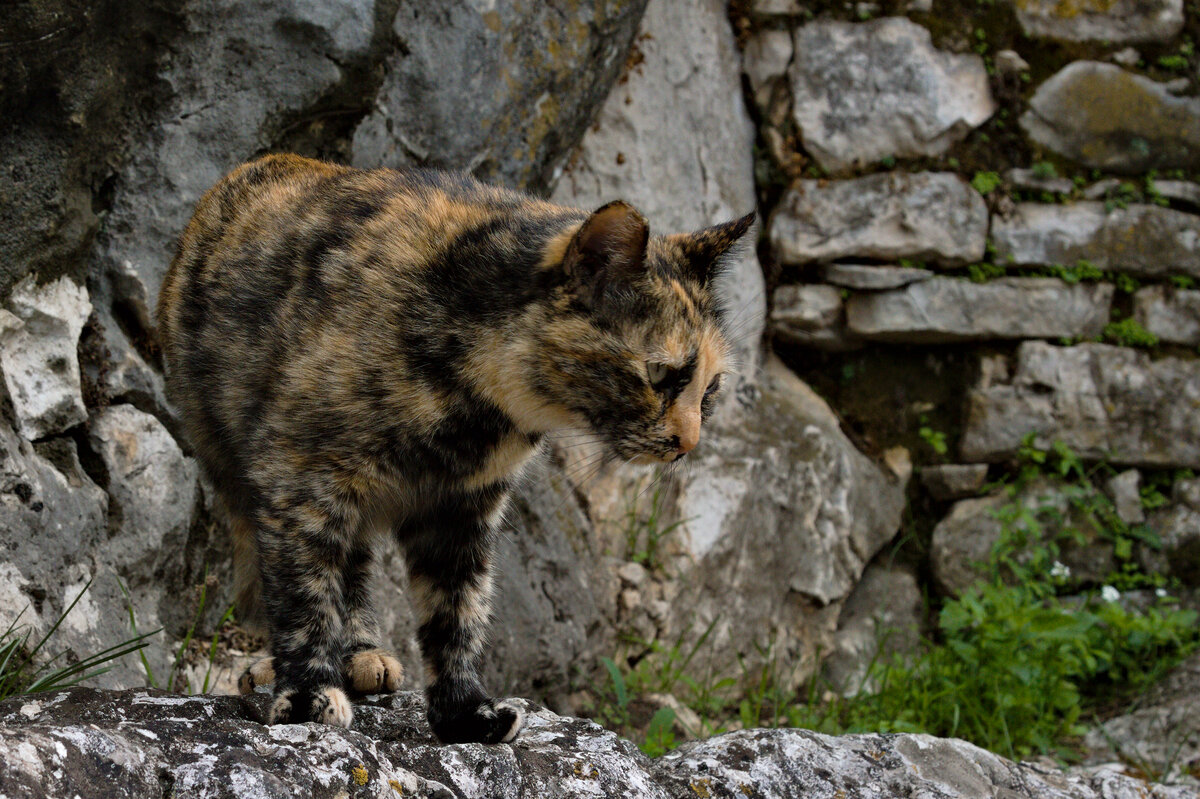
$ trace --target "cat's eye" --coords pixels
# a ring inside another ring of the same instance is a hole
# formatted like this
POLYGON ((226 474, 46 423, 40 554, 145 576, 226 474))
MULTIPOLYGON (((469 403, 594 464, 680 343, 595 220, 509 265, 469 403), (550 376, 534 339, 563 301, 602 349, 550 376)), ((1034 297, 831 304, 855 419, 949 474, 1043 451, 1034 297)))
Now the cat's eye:
POLYGON ((711 380, 706 389, 704 396, 709 397, 716 393, 720 389, 722 381, 722 375, 718 374, 711 380))
POLYGON ((665 383, 674 370, 666 364, 655 362, 647 362, 646 365, 648 379, 653 386, 658 387, 665 383))

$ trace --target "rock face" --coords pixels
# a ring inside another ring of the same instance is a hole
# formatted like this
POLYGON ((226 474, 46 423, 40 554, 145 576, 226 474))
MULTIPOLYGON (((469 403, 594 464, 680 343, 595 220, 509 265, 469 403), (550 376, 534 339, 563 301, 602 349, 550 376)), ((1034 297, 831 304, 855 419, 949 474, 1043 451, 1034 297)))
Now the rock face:
POLYGON ((401 46, 387 61, 387 75, 373 111, 358 126, 353 135, 354 163, 359 166, 407 166, 417 164, 466 169, 485 179, 545 191, 554 185, 565 161, 621 69, 647 0, 578 3, 559 0, 543 3, 507 2, 482 4, 458 0, 431 7, 422 0, 401 0, 391 27, 401 46))
MULTIPOLYGON (((555 201, 592 209, 619 197, 633 203, 650 221, 652 233, 683 232, 742 216, 756 208, 752 154, 754 134, 741 93, 739 56, 723 3, 714 0, 687 4, 656 0, 647 7, 638 44, 640 58, 609 96, 551 198, 555 201)), ((742 377, 749 380, 759 360, 758 344, 763 328, 766 302, 763 275, 752 245, 755 233, 751 231, 720 285, 736 330, 742 377)))
POLYGON ((1076 337, 1091 338, 1100 334, 1107 322, 1114 286, 1101 283, 1071 285, 1055 278, 1003 278, 980 284, 956 278, 933 278, 892 291, 857 294, 846 303, 847 328, 852 335, 873 340, 935 343, 967 340, 1076 337))
POLYGON ((82 329, 91 310, 86 291, 65 277, 45 286, 36 286, 31 275, 16 287, 9 301, 12 312, 0 309, 0 365, 22 435, 31 441, 62 431, 86 419, 86 411, 82 397, 77 347, 82 329))
POLYGON ((526 728, 511 745, 441 745, 433 739, 425 723, 423 700, 412 692, 370 700, 358 707, 352 731, 317 724, 262 726, 265 695, 242 698, 187 697, 142 691, 110 693, 78 688, 0 704, 0 792, 7 796, 102 796, 124 799, 176 796, 335 797, 495 797, 501 799, 624 797, 631 799, 683 799, 755 796, 773 799, 882 794, 950 799, 960 796, 1007 798, 1018 785, 1023 796, 1051 799, 1196 799, 1190 789, 1159 786, 1107 772, 1088 778, 1009 761, 961 741, 921 735, 865 735, 834 737, 801 730, 744 730, 688 745, 653 761, 631 744, 589 722, 559 716, 526 702, 526 728))
POLYGON ((1021 344, 1011 376, 1005 364, 991 364, 969 396, 968 418, 962 442, 962 454, 965 460, 993 461, 1015 455, 1025 434, 1033 432, 1042 448, 1059 439, 1085 459, 1106 459, 1113 464, 1167 467, 1200 467, 1200 440, 1193 434, 1200 424, 1200 362, 1169 357, 1153 360, 1143 352, 1101 344, 1087 343, 1071 347, 1055 347, 1038 341, 1021 344))
POLYGON ((987 464, 947 464, 926 466, 921 471, 921 483, 934 498, 941 501, 961 498, 978 493, 986 481, 988 470, 987 464))
POLYGON ((850 180, 825 181, 801 180, 783 196, 770 222, 769 239, 779 259, 789 265, 846 258, 862 258, 927 260, 946 265, 961 264, 983 258, 987 231, 987 211, 982 197, 957 175, 946 173, 883 173, 850 180))
POLYGON ((934 49, 928 30, 900 16, 863 23, 814 22, 799 28, 795 34, 795 55, 789 72, 793 98, 793 116, 805 146, 823 168, 834 173, 879 162, 882 158, 939 155, 989 118, 995 109, 982 59, 974 55, 958 55, 934 49))
POLYGON ((856 343, 848 339, 845 332, 845 317, 841 293, 835 286, 815 284, 801 285, 786 285, 778 287, 774 293, 771 317, 771 330, 780 339, 811 347, 835 350, 855 347, 856 343))
POLYGON ((1200 290, 1177 290, 1162 286, 1154 286, 1139 290, 1134 296, 1134 318, 1148 331, 1154 334, 1161 342, 1188 345, 1200 345, 1200 290))
POLYGON ((1180 479, 1173 484, 1171 504, 1152 512, 1147 520, 1149 528, 1157 533, 1161 542, 1161 550, 1143 546, 1138 557, 1146 571, 1172 575, 1188 586, 1200 586, 1200 479, 1180 479))
POLYGON ((1071 41, 1098 41, 1116 43, 1130 43, 1168 40, 1180 32, 1183 26, 1183 0, 1084 0, 1080 3, 1069 0, 1009 0, 1016 10, 1017 18, 1025 35, 1071 41))
POLYGON ((1195 168, 1200 162, 1200 99, 1174 97, 1163 85, 1110 64, 1086 61, 1070 63, 1039 87, 1030 102, 1030 109, 1021 117, 1020 124, 1033 140, 1088 167, 1131 174, 1153 168, 1195 168))
POLYGON ((1102 202, 1079 202, 1069 205, 1021 203, 1009 217, 996 217, 991 233, 998 261, 1024 265, 1074 265, 1082 259, 1099 268, 1148 277, 1161 277, 1178 274, 1200 277, 1200 216, 1151 205, 1106 208, 1102 202))
POLYGON ((934 273, 929 270, 910 267, 884 267, 835 263, 827 265, 823 271, 824 280, 828 283, 847 288, 872 291, 878 291, 897 288, 932 278, 934 273))

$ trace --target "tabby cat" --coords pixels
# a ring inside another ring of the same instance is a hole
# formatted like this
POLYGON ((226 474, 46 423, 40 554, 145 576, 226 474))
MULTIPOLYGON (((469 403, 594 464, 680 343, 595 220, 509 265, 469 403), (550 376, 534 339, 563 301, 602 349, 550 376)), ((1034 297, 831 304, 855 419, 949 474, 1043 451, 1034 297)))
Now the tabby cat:
POLYGON ((518 708, 488 696, 474 665, 484 647, 495 536, 509 493, 548 432, 585 430, 617 457, 643 463, 672 462, 694 448, 723 379, 729 347, 713 282, 720 260, 752 224, 754 214, 692 234, 649 237, 647 221, 627 203, 611 202, 591 214, 482 184, 466 175, 431 171, 359 170, 289 155, 271 155, 236 168, 202 198, 163 284, 157 315, 170 389, 188 436, 231 521, 243 584, 239 605, 244 616, 261 601, 273 656, 243 676, 243 688, 274 681, 269 723, 315 721, 348 727, 354 715, 347 694, 395 691, 401 681, 401 665, 382 646, 367 590, 378 536, 393 535, 404 553, 427 678, 428 721, 444 742, 513 740, 523 721, 518 708))

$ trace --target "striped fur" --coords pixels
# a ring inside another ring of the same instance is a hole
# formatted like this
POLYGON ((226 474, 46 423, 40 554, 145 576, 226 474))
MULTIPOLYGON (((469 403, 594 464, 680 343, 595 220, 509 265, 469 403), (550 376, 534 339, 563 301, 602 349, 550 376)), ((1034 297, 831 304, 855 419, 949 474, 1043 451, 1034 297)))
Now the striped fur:
POLYGON ((487 186, 461 174, 357 170, 293 156, 269 156, 235 169, 202 198, 163 284, 157 317, 171 392, 192 444, 229 514, 243 573, 241 615, 252 618, 260 596, 275 659, 245 684, 273 677, 277 699, 271 721, 351 722, 343 689, 359 686, 393 690, 399 679, 381 645, 367 589, 378 535, 394 535, 405 553, 428 678, 429 720, 443 741, 510 740, 521 724, 516 710, 489 697, 475 673, 487 625, 495 532, 514 482, 549 432, 585 430, 618 457, 642 462, 673 461, 695 446, 727 365, 720 309, 709 288, 719 259, 748 228, 753 216, 693 234, 650 238, 645 220, 625 203, 612 203, 591 214, 487 186))

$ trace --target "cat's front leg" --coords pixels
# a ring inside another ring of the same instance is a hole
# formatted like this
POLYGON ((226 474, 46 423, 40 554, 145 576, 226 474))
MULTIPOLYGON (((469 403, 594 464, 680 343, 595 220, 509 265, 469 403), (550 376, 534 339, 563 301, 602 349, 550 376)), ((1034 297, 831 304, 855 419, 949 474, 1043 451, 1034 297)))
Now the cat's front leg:
POLYGON ((428 721, 438 738, 447 743, 472 742, 496 743, 513 741, 523 724, 523 713, 514 705, 493 699, 484 689, 474 665, 484 643, 490 611, 493 528, 508 497, 502 495, 474 495, 429 517, 429 525, 400 536, 409 570, 410 594, 419 624, 417 635, 427 672, 428 721))

